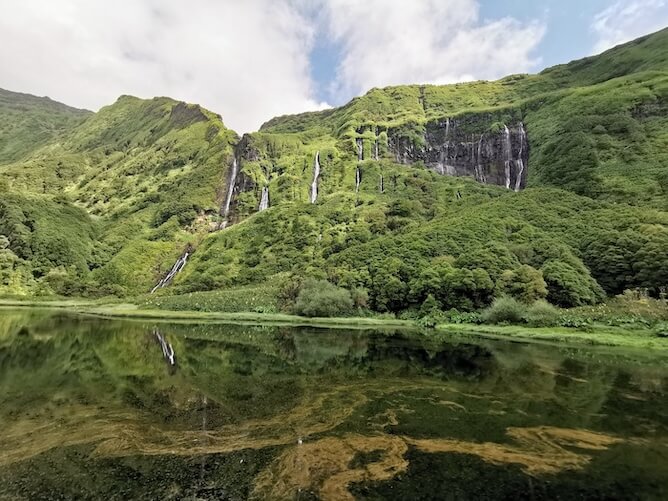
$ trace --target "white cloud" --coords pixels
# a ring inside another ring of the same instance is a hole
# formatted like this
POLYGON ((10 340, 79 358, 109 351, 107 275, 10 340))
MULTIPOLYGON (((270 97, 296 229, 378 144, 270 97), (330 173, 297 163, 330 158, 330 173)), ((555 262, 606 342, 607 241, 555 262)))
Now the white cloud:
POLYGON ((377 86, 411 83, 449 83, 466 80, 493 78, 534 69, 538 61, 531 56, 544 34, 544 26, 537 22, 521 23, 514 19, 481 20, 477 0, 191 0, 0 0, 0 88, 48 96, 71 105, 95 109, 113 102, 121 93, 147 97, 162 95, 200 104, 222 115, 227 125, 240 132, 255 130, 264 121, 277 115, 324 108, 328 104, 318 102, 310 73, 309 54, 318 36, 343 48, 332 95, 338 101, 377 86))
POLYGON ((148 97, 164 95, 200 104, 222 115, 227 125, 240 132, 254 130, 264 121, 276 115, 320 108, 326 104, 316 102, 309 74, 308 53, 314 42, 314 30, 296 3, 286 0, 192 0, 185 2, 178 0, 21 0, 0 0, 0 88, 49 96, 70 105, 94 109, 112 102, 122 93, 148 97))
POLYGON ((343 59, 338 70, 338 80, 335 84, 335 93, 339 95, 357 94, 375 86, 415 83, 433 83, 442 84, 477 79, 490 79, 533 69, 540 62, 531 56, 544 35, 545 26, 538 22, 522 23, 510 17, 492 21, 481 20, 479 14, 479 2, 475 0, 349 0, 325 0, 325 9, 331 34, 343 47, 343 59))
POLYGON ((640 36, 659 30, 668 24, 668 2, 664 0, 629 0, 625 1, 618 1, 608 8, 596 15, 592 24, 592 29, 596 34, 598 39, 594 49, 597 53, 608 49, 616 45, 630 41, 640 36))

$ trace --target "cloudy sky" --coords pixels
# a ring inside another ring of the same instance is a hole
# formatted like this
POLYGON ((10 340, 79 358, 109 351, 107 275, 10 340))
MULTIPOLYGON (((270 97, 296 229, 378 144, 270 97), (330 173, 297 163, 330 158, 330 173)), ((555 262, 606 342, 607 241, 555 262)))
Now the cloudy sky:
POLYGON ((126 93, 143 97, 165 95, 202 105, 221 114, 227 125, 239 132, 253 131, 272 116, 339 105, 372 87, 409 83, 449 83, 477 79, 495 79, 511 73, 536 72, 547 66, 590 55, 668 25, 668 0, 216 0, 0 0, 0 88, 47 96, 73 106, 96 110, 126 93))

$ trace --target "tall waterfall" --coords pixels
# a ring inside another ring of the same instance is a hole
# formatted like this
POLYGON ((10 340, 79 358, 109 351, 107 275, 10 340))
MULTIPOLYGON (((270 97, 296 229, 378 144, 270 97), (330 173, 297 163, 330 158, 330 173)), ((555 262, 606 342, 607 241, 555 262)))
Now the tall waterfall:
POLYGON ((447 175, 454 175, 455 173, 454 169, 450 166, 448 164, 450 157, 450 119, 448 116, 446 119, 445 142, 445 153, 441 153, 439 156, 439 163, 438 168, 441 175, 449 174, 447 175))
POLYGON ((262 190, 262 193, 258 211, 262 211, 267 209, 269 206, 269 190, 268 186, 264 186, 262 190))
POLYGON ((379 160, 379 142, 377 138, 376 137, 374 144, 374 160, 379 160))
POLYGON ((358 154, 358 161, 362 161, 364 156, 363 147, 363 139, 361 138, 357 138, 356 141, 357 148, 358 154))
POLYGON ((316 203, 318 195, 318 182, 320 174, 320 170, 319 151, 315 154, 314 165, 314 174, 312 183, 311 188, 311 196, 310 200, 312 204, 316 203))
POLYGON ((526 134, 523 123, 520 122, 520 148, 518 158, 516 162, 517 171, 516 176, 514 191, 518 192, 521 187, 522 176, 525 168, 523 159, 524 149, 527 143, 526 134))
POLYGON ((484 138, 484 134, 481 134, 478 144, 477 151, 476 160, 477 168, 476 177, 479 182, 486 183, 486 175, 485 177, 482 155, 482 149, 484 138))
MULTIPOLYGON (((166 286, 170 284, 173 279, 185 266, 191 251, 186 250, 177 260, 166 276, 161 279, 151 291, 151 295, 155 292, 160 288, 164 288, 166 286)), ((190 245, 188 248, 190 249, 190 245)))
POLYGON ((510 131, 506 125, 504 125, 504 130, 503 149, 504 157, 505 179, 505 185, 506 189, 510 189, 511 174, 512 154, 512 145, 510 131))
POLYGON ((358 194, 361 181, 361 172, 359 167, 357 167, 356 170, 356 183, 355 192, 358 194))
POLYGON ((229 213, 235 184, 238 173, 238 163, 235 155, 233 161, 231 174, 229 182, 228 190, 226 198, 224 207, 221 215, 225 218, 225 224, 229 213))

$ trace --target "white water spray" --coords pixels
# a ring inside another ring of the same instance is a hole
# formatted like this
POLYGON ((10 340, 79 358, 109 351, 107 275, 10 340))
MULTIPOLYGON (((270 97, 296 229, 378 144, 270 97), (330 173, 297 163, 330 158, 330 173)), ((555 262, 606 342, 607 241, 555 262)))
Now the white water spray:
POLYGON ((356 170, 356 183, 355 192, 358 194, 361 181, 361 172, 359 167, 357 167, 356 170))
POLYGON ((225 204, 221 215, 225 218, 225 225, 227 222, 227 218, 229 214, 235 184, 238 173, 238 163, 235 155, 233 160, 232 167, 225 204))
POLYGON ((520 123, 520 147, 518 159, 516 162, 517 171, 516 176, 514 191, 518 192, 521 188, 522 176, 525 168, 523 159, 524 151, 525 147, 527 143, 526 134, 523 123, 520 123))
POLYGON ((312 204, 316 203, 318 195, 318 181, 320 173, 319 151, 315 154, 314 165, 314 174, 312 183, 311 188, 311 196, 310 200, 312 204))
POLYGON ((479 139, 477 151, 477 157, 476 161, 477 165, 479 181, 485 183, 486 181, 486 177, 484 173, 484 168, 482 160, 482 147, 484 138, 484 134, 482 134, 479 139))
POLYGON ((161 279, 155 287, 151 291, 151 295, 160 288, 163 288, 168 285, 173 279, 185 266, 190 253, 186 250, 178 259, 165 277, 161 279))
POLYGON ((504 139, 503 145, 504 159, 505 181, 505 185, 506 189, 510 189, 512 156, 512 145, 510 132, 507 126, 504 124, 504 139))
POLYGON ((269 206, 269 190, 268 186, 264 186, 262 190, 262 193, 258 211, 262 211, 267 209, 269 206))

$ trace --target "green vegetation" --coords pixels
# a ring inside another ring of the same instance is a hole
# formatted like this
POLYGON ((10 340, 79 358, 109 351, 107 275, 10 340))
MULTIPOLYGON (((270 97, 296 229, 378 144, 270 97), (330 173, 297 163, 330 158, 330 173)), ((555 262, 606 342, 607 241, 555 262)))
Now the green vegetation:
POLYGON ((60 138, 65 131, 81 123, 91 112, 72 108, 60 103, 53 101, 46 97, 41 98, 26 94, 15 93, 0 89, 0 114, 3 118, 0 128, 0 164, 20 160, 35 149, 60 138))
POLYGON ((646 331, 661 333, 666 319, 647 310, 629 317, 631 304, 615 297, 636 290, 637 302, 665 301, 668 275, 668 31, 662 31, 595 57, 552 68, 538 75, 515 75, 498 81, 439 86, 404 86, 373 90, 337 109, 271 119, 257 132, 239 139, 216 115, 200 107, 163 98, 145 100, 124 96, 94 115, 46 100, 2 91, 0 109, 29 110, 29 114, 10 113, 0 135, 0 294, 34 296, 136 297, 143 307, 167 310, 210 312, 296 313, 306 316, 380 315, 416 320, 428 328, 440 323, 471 324, 486 321, 581 329, 611 322, 616 308, 646 331), (429 124, 457 117, 464 133, 499 132, 506 123, 524 123, 530 147, 528 188, 518 193, 463 177, 442 176, 419 163, 401 165, 390 147, 391 138, 401 137, 408 147, 423 149, 429 124), (166 288, 144 297, 186 251, 188 263, 166 288), (316 153, 320 164, 317 204, 309 203, 316 153), (233 180, 232 202, 224 231, 220 213, 233 180), (264 188, 269 190, 270 208, 257 212, 264 188), (38 117, 42 133, 25 125, 27 116, 38 117), (239 176, 231 180, 232 159, 238 160, 239 176))

